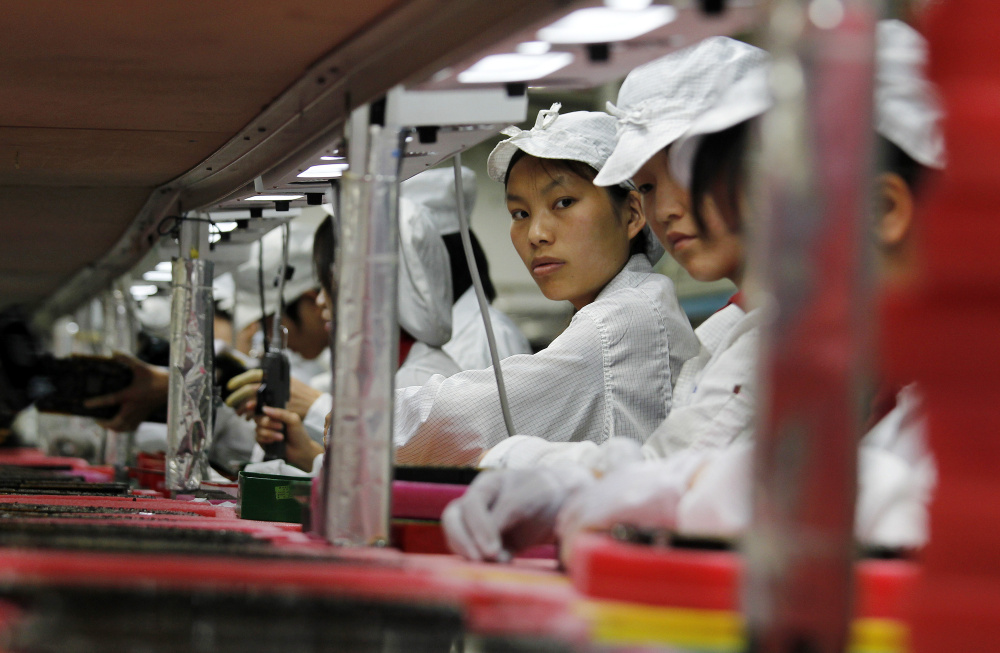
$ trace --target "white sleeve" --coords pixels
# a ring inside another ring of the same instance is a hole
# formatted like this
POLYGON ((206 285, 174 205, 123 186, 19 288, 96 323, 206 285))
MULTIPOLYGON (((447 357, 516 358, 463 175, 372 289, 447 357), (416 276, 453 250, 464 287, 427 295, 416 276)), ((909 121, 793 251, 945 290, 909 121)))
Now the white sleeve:
POLYGON ((332 396, 328 393, 323 393, 310 406, 304 419, 303 423, 311 439, 319 443, 323 442, 326 415, 332 410, 332 396))
MULTIPOLYGON (((501 363, 510 407, 516 429, 555 441, 575 441, 601 438, 605 434, 607 418, 603 361, 600 332, 592 319, 578 312, 569 328, 546 349, 536 354, 511 356, 501 363)), ((424 386, 397 390, 394 436, 397 463, 469 466, 474 465, 483 453, 507 438, 492 368, 462 372, 449 378, 435 376, 424 386)))
POLYGON ((673 406, 666 418, 655 430, 642 447, 646 458, 665 458, 687 448, 708 449, 725 447, 736 441, 749 439, 752 433, 756 394, 758 330, 754 329, 743 334, 728 347, 715 353, 706 364, 697 357, 687 362, 684 366, 704 364, 704 370, 691 387, 681 388, 679 382, 675 392, 673 406))

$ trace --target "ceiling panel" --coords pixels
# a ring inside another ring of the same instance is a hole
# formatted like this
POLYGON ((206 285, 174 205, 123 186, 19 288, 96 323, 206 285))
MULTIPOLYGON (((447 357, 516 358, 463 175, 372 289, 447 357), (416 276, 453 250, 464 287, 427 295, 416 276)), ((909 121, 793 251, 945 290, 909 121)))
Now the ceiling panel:
POLYGON ((189 169, 203 160, 207 152, 215 151, 232 136, 227 132, 120 131, 96 129, 69 129, 0 127, 0 186, 29 185, 54 186, 74 185, 154 187, 170 181, 181 171, 189 169))

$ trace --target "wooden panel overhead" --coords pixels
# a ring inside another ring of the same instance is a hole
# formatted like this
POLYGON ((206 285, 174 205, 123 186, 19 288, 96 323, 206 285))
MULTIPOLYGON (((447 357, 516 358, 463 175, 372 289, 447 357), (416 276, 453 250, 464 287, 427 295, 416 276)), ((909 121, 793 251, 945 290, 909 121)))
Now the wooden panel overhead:
POLYGON ((152 2, 131 0, 91 0, 84 2, 36 0, 4 6, 4 38, 0 43, 0 171, 0 213, 5 237, 0 242, 0 304, 39 302, 77 272, 101 258, 121 236, 155 188, 184 173, 217 150, 303 74, 312 63, 391 8, 399 0, 369 0, 362 3, 307 0, 258 1, 234 0, 152 2))
POLYGON ((3 6, 4 39, 0 40, 0 224, 0 308, 17 302, 50 318, 77 305, 139 259, 151 243, 156 223, 169 212, 225 196, 330 131, 352 109, 399 83, 426 75, 503 37, 558 6, 560 0, 365 0, 168 0, 160 2, 149 0, 32 0, 3 6))

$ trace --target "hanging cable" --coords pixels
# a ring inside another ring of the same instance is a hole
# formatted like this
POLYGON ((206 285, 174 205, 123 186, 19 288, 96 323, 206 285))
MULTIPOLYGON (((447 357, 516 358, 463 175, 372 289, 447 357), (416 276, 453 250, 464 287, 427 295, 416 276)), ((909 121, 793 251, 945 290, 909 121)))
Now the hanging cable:
POLYGON ((489 311, 489 306, 473 251, 468 218, 465 214, 461 159, 461 154, 457 153, 454 157, 454 166, 457 210, 463 247, 475 290, 480 310, 486 331, 492 364, 497 383, 499 398, 504 421, 508 435, 512 436, 516 434, 509 406, 489 311))
POLYGON ((263 352, 269 351, 269 342, 266 325, 266 308, 264 278, 264 266, 263 241, 258 242, 258 290, 261 312, 260 323, 263 339, 263 352))
POLYGON ((290 225, 286 222, 282 227, 282 255, 278 281, 277 305, 273 320, 272 337, 276 349, 284 348, 283 338, 281 336, 281 318, 284 311, 284 297, 283 293, 286 280, 288 276, 288 267, 290 231, 290 225))

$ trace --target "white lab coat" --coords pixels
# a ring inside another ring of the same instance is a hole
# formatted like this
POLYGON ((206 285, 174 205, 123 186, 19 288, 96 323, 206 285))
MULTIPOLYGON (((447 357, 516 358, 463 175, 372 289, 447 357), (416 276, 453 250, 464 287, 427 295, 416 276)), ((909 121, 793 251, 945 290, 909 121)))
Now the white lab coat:
MULTIPOLYGON (((473 370, 484 369, 492 366, 485 326, 483 322, 474 288, 468 288, 455 303, 452 310, 452 339, 441 348, 458 364, 461 370, 473 370)), ((533 353, 528 340, 514 322, 504 313, 490 305, 489 311, 499 359, 502 360, 512 355, 533 353)))
MULTIPOLYGON (((685 361, 697 352, 697 340, 677 300, 671 280, 654 272, 645 256, 636 254, 591 303, 576 313, 567 329, 544 350, 536 354, 511 356, 501 363, 515 429, 557 442, 602 442, 617 435, 642 442, 669 411, 674 378, 685 361)), ((473 465, 485 451, 507 439, 492 368, 462 372, 448 379, 436 375, 424 386, 397 390, 394 426, 397 464, 473 465)))
MULTIPOLYGON (((756 385, 756 360, 759 344, 759 327, 763 318, 761 309, 745 312, 733 303, 712 315, 695 331, 700 343, 700 352, 685 362, 677 377, 667 415, 644 440, 643 455, 649 459, 666 457, 688 448, 701 450, 724 447, 735 441, 749 439, 752 433, 756 385)), ((513 468, 571 462, 595 469, 604 468, 602 448, 594 442, 551 442, 539 437, 516 436, 500 443, 482 459, 480 466, 492 468, 513 468)))

